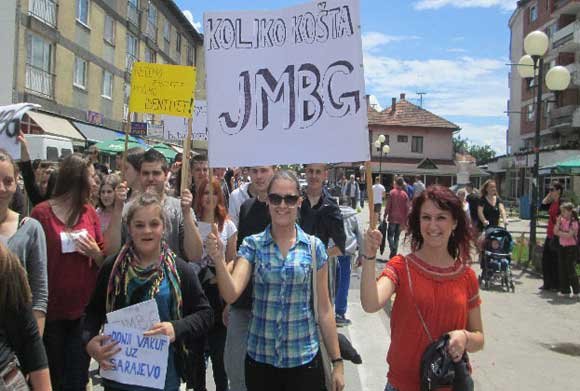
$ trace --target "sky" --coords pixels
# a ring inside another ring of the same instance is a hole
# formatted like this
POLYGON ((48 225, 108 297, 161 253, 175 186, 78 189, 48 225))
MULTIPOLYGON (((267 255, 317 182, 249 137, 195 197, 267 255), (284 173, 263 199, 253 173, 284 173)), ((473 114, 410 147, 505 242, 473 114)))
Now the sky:
MULTIPOLYGON (((500 155, 505 153, 507 121, 506 108, 509 95, 508 80, 509 44, 510 38, 508 21, 516 5, 516 0, 360 0, 366 93, 375 97, 380 107, 385 108, 390 106, 392 98, 404 93, 412 103, 419 104, 419 92, 424 92, 423 107, 461 126, 460 136, 478 145, 489 145, 500 155)), ((274 4, 279 8, 302 4, 305 0, 204 0, 175 0, 183 12, 198 30, 202 30, 203 13, 207 11, 272 9, 274 4)))

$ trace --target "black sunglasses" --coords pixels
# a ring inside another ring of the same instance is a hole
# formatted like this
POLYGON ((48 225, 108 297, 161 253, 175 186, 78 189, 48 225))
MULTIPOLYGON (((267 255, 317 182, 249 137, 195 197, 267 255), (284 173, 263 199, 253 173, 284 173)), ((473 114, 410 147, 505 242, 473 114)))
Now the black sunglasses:
POLYGON ((284 201, 287 206, 292 207, 296 205, 298 201, 299 197, 298 195, 294 195, 290 194, 286 195, 283 196, 278 194, 273 193, 269 193, 271 194, 268 194, 268 199, 271 204, 277 206, 281 205, 282 201, 284 201))

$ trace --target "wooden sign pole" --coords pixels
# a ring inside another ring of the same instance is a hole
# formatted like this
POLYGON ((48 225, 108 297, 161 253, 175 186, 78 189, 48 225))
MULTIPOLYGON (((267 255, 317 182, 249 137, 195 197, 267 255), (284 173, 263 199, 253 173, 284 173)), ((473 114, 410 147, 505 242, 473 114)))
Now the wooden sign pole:
POLYGON ((125 179, 125 175, 127 163, 127 153, 128 149, 129 135, 131 127, 130 121, 131 115, 132 113, 128 111, 127 114, 124 125, 125 136, 124 149, 122 164, 121 175, 121 180, 124 181, 125 179))
POLYGON ((188 188, 189 176, 190 159, 191 149, 192 127, 192 123, 193 119, 188 117, 188 124, 187 135, 184 144, 182 163, 181 170, 181 182, 180 195, 184 190, 188 188))

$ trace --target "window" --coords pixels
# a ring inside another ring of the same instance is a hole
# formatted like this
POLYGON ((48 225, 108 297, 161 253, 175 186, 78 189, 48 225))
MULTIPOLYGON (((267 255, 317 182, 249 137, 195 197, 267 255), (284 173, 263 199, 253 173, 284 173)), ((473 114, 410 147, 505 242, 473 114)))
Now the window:
POLYGON ((550 25, 546 28, 546 31, 545 31, 549 38, 552 38, 553 34, 557 32, 558 28, 558 27, 557 23, 554 23, 550 25))
POLYGON ((177 33, 176 40, 176 49, 177 53, 181 53, 181 34, 179 33, 177 33))
POLYGON ((150 0, 148 7, 147 20, 147 24, 146 35, 150 38, 155 42, 157 41, 157 12, 158 12, 155 6, 153 5, 151 1, 150 0))
POLYGON ((76 0, 76 17, 78 21, 87 26, 88 26, 89 22, 89 8, 90 4, 89 0, 76 0))
POLYGON ((104 40, 114 46, 115 42, 115 22, 114 20, 111 16, 107 15, 105 16, 104 35, 104 40))
POLYGON ((25 85, 26 89, 50 98, 53 98, 54 76, 52 73, 53 57, 54 48, 52 44, 39 36, 29 33, 27 43, 27 59, 25 79, 25 85))
POLYGON ((54 0, 29 0, 29 13, 33 16, 47 24, 55 28, 57 24, 57 6, 54 0))
POLYGON ((146 47, 145 50, 145 56, 144 61, 147 62, 152 63, 156 63, 156 54, 154 50, 150 48, 146 47))
POLYGON ((163 34, 165 42, 170 42, 171 30, 171 26, 168 20, 166 20, 164 26, 163 34))
POLYGON ((127 43, 126 66, 126 70, 130 72, 132 68, 133 63, 137 61, 138 45, 138 38, 133 35, 127 32, 127 43))
POLYGON ((408 136, 404 135, 398 135, 397 138, 397 142, 402 143, 407 143, 408 141, 408 136))
POLYGON ((530 17, 532 23, 538 19, 538 7, 539 6, 535 5, 531 7, 530 12, 530 17))
POLYGON ((529 104, 527 107, 527 117, 528 121, 533 121, 535 118, 535 113, 534 106, 533 104, 529 104))
POLYGON ((411 152, 418 153, 423 153, 423 139, 425 139, 421 136, 414 136, 413 135, 412 140, 411 152))
POLYGON ((195 62, 195 50, 194 46, 188 45, 187 48, 187 65, 189 66, 193 66, 195 62))
POLYGON ((113 74, 105 70, 103 70, 103 78, 102 91, 102 95, 103 97, 111 99, 112 98, 113 86, 113 74))
POLYGON ((138 5, 138 1, 136 0, 128 0, 127 16, 129 21, 135 26, 139 26, 139 18, 138 5))
POLYGON ((79 57, 75 57, 75 61, 74 78, 73 85, 82 89, 86 89, 87 75, 87 70, 88 66, 87 61, 79 57))

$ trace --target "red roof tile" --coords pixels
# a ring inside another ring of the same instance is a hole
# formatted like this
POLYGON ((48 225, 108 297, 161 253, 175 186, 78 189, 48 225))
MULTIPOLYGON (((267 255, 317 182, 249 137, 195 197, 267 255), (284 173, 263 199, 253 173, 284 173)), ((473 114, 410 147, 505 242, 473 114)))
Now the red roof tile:
POLYGON ((397 101, 394 113, 393 114, 392 106, 381 112, 379 112, 371 108, 368 111, 368 119, 369 125, 409 127, 444 128, 458 130, 459 126, 422 108, 411 103, 404 99, 397 101))

